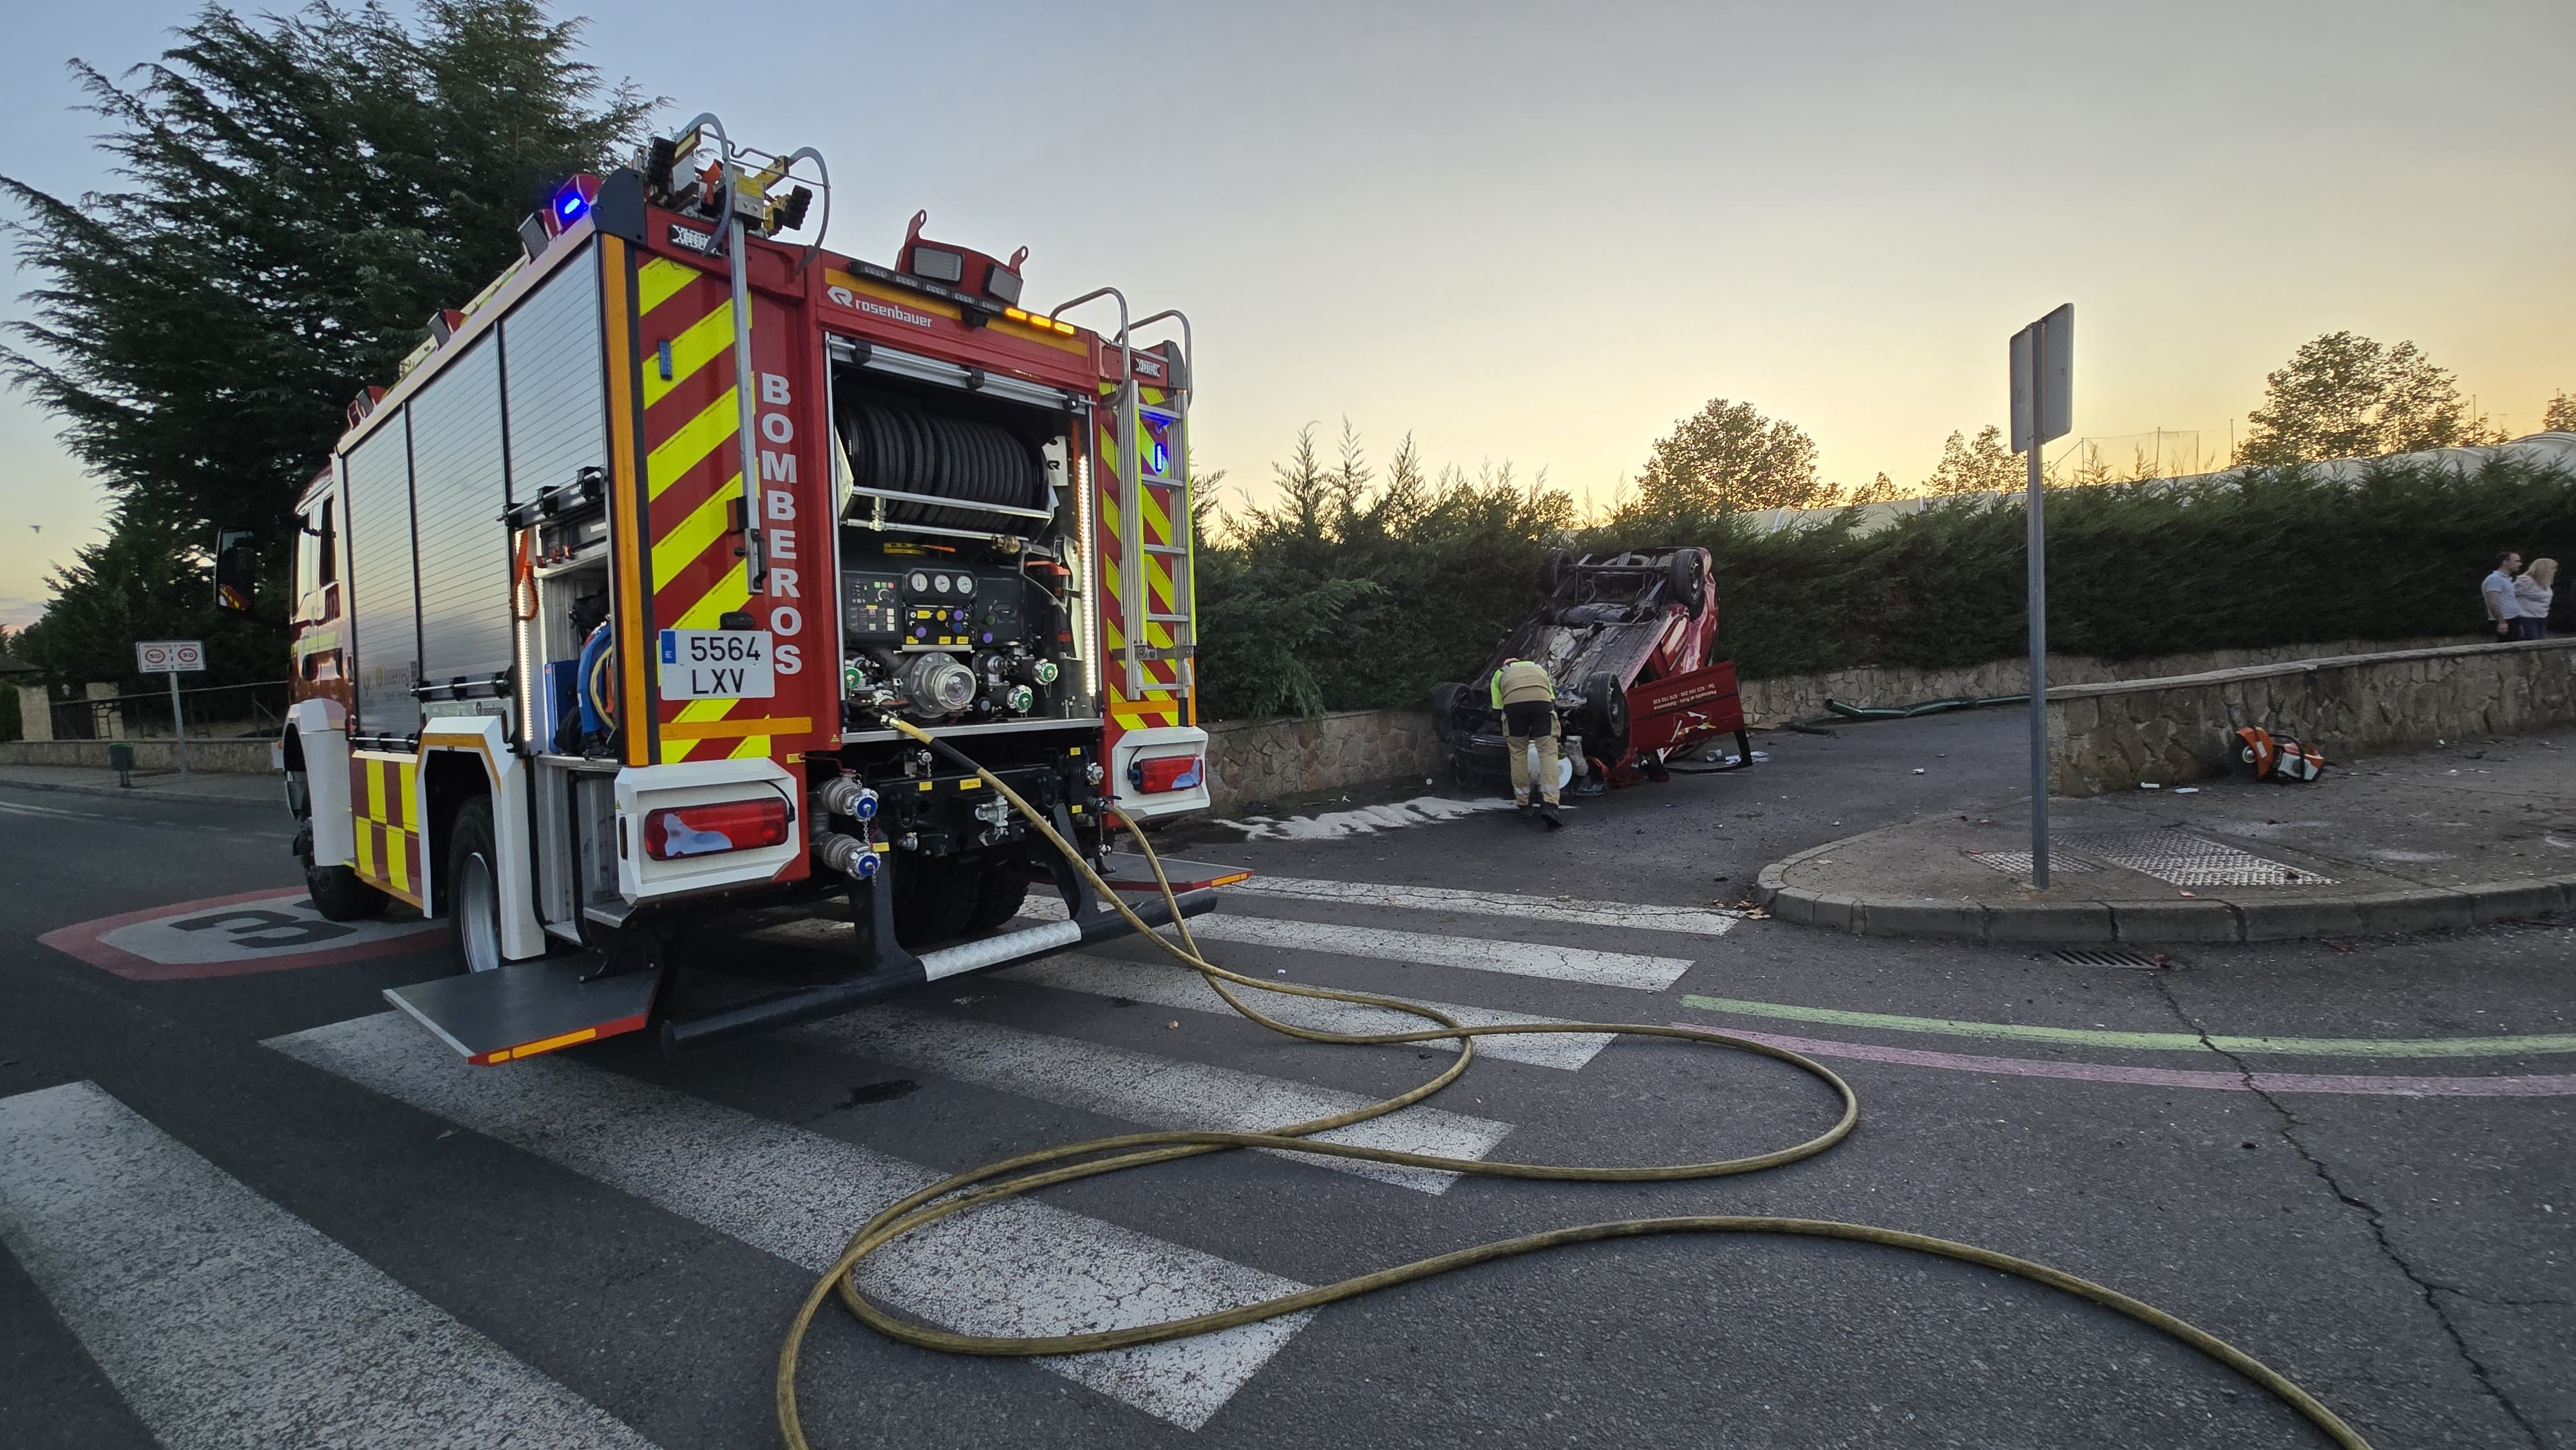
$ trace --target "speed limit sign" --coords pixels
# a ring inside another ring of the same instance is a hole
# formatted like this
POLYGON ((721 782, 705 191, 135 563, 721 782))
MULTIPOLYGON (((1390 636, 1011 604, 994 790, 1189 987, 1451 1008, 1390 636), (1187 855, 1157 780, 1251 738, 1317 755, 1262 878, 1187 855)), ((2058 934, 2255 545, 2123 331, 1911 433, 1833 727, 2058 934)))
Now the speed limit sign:
POLYGON ((139 673, 169 673, 203 671, 206 667, 202 642, 194 640, 137 641, 136 648, 139 673))

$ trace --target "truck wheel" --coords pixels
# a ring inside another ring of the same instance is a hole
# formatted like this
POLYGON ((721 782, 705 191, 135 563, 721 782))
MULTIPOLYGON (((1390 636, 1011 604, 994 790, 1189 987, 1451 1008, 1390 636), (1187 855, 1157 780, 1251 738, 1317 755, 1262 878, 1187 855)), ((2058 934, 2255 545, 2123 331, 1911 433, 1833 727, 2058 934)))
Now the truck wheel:
POLYGON ((1016 916, 1026 899, 1030 884, 1025 859, 1014 855, 997 859, 987 865, 981 876, 970 926, 973 932, 980 934, 996 930, 1016 916))
POLYGON ((913 855, 894 868, 895 892, 892 906, 897 938, 902 945, 915 952, 968 935, 980 897, 978 882, 953 859, 913 855))
POLYGON ((1544 555, 1539 576, 1539 587, 1542 595, 1553 597, 1564 576, 1564 571, 1572 556, 1569 551, 1562 549, 1549 549, 1544 555))
POLYGON ((498 869, 491 809, 488 797, 477 797, 462 805, 451 820, 446 854, 445 903, 452 922, 450 947, 461 972, 471 973, 490 971, 504 965, 500 944, 498 869))
POLYGON ((371 918, 382 914, 391 899, 358 877, 352 868, 343 865, 315 866, 308 853, 305 857, 304 875, 309 897, 318 913, 329 921, 347 921, 371 918))
POLYGON ((299 829, 291 848, 302 868, 309 897, 318 913, 326 920, 345 922, 381 915, 390 899, 358 877, 352 869, 344 865, 320 866, 314 860, 312 826, 308 815, 298 813, 299 829))

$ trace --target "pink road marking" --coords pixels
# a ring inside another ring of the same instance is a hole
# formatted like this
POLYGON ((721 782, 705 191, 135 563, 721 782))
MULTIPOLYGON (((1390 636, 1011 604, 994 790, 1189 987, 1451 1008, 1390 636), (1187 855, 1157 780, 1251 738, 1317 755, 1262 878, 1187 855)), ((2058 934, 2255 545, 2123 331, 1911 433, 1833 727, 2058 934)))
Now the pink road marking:
POLYGON ((37 937, 38 942, 130 981, 162 981, 209 978, 288 970, 351 961, 423 949, 445 934, 444 923, 422 922, 408 930, 372 940, 303 952, 226 962, 164 963, 140 956, 101 940, 107 933, 138 922, 188 916, 216 908, 265 902, 304 900, 305 893, 294 888, 270 889, 153 907, 63 927, 37 937))
POLYGON ((2317 1074, 2157 1068, 1960 1054, 1787 1036, 1686 1022, 1672 1025, 1720 1031, 1809 1055, 1977 1073, 2188 1089, 2424 1097, 2535 1097, 2576 1096, 2576 1074, 2547 1074, 2499 1077, 2317 1074))

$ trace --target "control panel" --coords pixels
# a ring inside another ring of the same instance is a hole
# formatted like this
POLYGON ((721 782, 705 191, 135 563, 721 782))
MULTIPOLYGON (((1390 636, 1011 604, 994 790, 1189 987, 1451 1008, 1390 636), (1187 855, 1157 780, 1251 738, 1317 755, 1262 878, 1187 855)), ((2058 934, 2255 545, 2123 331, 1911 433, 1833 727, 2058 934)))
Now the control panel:
POLYGON ((855 645, 892 645, 905 633, 898 593, 900 575, 846 570, 842 577, 842 627, 845 638, 855 645))

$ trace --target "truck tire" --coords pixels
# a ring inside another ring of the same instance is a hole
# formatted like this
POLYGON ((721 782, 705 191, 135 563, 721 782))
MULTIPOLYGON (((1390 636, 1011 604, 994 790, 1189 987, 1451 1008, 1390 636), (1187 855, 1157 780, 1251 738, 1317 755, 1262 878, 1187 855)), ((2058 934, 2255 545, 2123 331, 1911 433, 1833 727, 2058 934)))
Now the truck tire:
POLYGON ((326 920, 343 921, 366 919, 383 913, 389 898, 359 878, 353 870, 345 865, 320 866, 314 860, 310 816, 299 815, 299 828, 291 849, 301 865, 309 897, 316 911, 326 920))
POLYGON ((489 797, 478 796, 464 803, 450 820, 445 855, 444 903, 451 919, 450 950, 461 974, 494 970, 505 964, 500 945, 499 869, 489 797))
POLYGON ((894 868, 894 895, 892 907, 898 943, 915 952, 969 935, 980 900, 980 883, 954 859, 913 855, 894 868))
POLYGON ((998 858, 988 864, 982 873, 971 923, 971 930, 978 935, 998 930, 1018 914, 1027 897, 1030 883, 1025 859, 1017 855, 998 858))
POLYGON ((316 866, 308 853, 305 857, 304 876, 309 898, 319 914, 329 921, 350 921, 371 918, 382 914, 391 899, 358 877, 352 868, 342 865, 316 866))
POLYGON ((1553 596, 1563 579, 1564 571, 1572 556, 1569 551, 1561 548, 1548 550, 1543 557, 1539 575, 1539 588, 1542 596, 1553 596))

